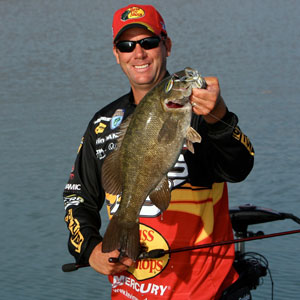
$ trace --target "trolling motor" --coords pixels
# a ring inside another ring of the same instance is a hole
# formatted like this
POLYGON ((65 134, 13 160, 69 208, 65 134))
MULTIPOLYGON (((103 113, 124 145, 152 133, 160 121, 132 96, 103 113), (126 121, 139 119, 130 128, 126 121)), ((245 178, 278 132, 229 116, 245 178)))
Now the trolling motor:
MULTIPOLYGON (((241 206, 230 209, 230 215, 233 229, 236 237, 239 241, 236 245, 236 248, 234 266, 239 275, 239 279, 223 293, 223 297, 220 299, 240 299, 239 295, 235 295, 235 291, 244 292, 244 299, 252 299, 250 291, 256 288, 260 283, 260 278, 265 276, 269 273, 272 285, 272 300, 273 298, 273 282, 267 259, 262 255, 258 253, 245 251, 245 241, 267 237, 261 230, 255 233, 247 230, 249 225, 259 224, 281 220, 290 219, 300 224, 300 219, 292 214, 278 212, 274 210, 255 206, 249 204, 241 206)), ((300 232, 298 230, 294 232, 300 232)))
MULTIPOLYGON (((292 214, 279 212, 266 208, 259 207, 248 204, 245 205, 237 207, 235 207, 229 210, 233 229, 237 238, 244 238, 264 236, 264 232, 260 231, 256 232, 248 231, 248 226, 250 225, 259 224, 281 220, 287 219, 291 219, 300 225, 300 219, 292 214)), ((245 242, 237 243, 236 252, 241 254, 245 253, 245 242)))

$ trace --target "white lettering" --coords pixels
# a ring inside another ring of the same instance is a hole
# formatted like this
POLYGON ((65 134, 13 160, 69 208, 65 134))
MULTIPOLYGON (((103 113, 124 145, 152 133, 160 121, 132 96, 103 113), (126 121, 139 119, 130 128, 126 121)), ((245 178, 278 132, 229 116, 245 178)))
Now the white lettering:
POLYGON ((103 144, 108 141, 116 139, 120 138, 119 137, 118 133, 112 133, 108 135, 108 136, 96 139, 96 145, 103 144))
POLYGON ((109 134, 109 135, 105 137, 106 141, 113 140, 114 139, 118 139, 119 137, 120 136, 116 133, 113 133, 109 134))
POLYGON ((115 143, 110 143, 108 146, 108 150, 111 150, 109 151, 116 149, 117 147, 115 143))
POLYGON ((130 277, 126 277, 125 282, 126 285, 130 287, 131 287, 131 278, 130 277))
POLYGON ((149 197, 149 195, 146 199, 144 204, 141 209, 140 214, 141 217, 145 217, 149 216, 154 217, 160 215, 161 212, 159 208, 158 208, 153 204, 152 203, 149 197))
POLYGON ((134 289, 135 289, 135 280, 133 279, 131 279, 130 287, 134 289))
POLYGON ((153 285, 150 293, 153 294, 157 295, 158 289, 159 291, 159 286, 154 284, 153 285))
POLYGON ((120 277, 116 276, 113 277, 113 281, 112 288, 116 288, 118 286, 123 285, 125 280, 125 276, 121 275, 120 277))
POLYGON ((129 298, 133 299, 137 299, 127 291, 122 289, 116 289, 116 288, 125 284, 127 286, 137 292, 144 294, 150 293, 151 294, 163 296, 167 290, 168 286, 158 285, 150 283, 146 284, 145 283, 139 284, 135 279, 125 276, 121 275, 120 277, 116 276, 113 277, 113 282, 112 287, 116 293, 120 293, 127 296, 129 298))
POLYGON ((98 138, 96 141, 96 145, 101 144, 102 144, 106 141, 105 140, 104 138, 98 138))
POLYGON ((137 292, 140 292, 140 286, 136 281, 134 288, 137 292))
POLYGON ((106 157, 105 151, 102 149, 96 149, 96 156, 99 157, 97 158, 101 160, 106 157))
POLYGON ((80 191, 81 189, 81 184, 66 184, 65 189, 67 190, 80 191))
POLYGON ((101 122, 102 121, 107 121, 107 122, 111 120, 111 118, 102 116, 99 118, 95 121, 94 120, 94 124, 97 124, 101 122))
POLYGON ((79 205, 79 204, 84 202, 84 199, 82 197, 74 195, 69 195, 71 196, 64 197, 64 205, 66 210, 69 206, 73 205, 77 205, 75 206, 79 205))
POLYGON ((167 288, 167 286, 164 286, 160 285, 160 289, 161 291, 160 295, 163 296, 167 288))
POLYGON ((151 289, 151 285, 153 284, 149 283, 147 286, 147 290, 144 290, 145 284, 141 284, 140 291, 142 293, 149 293, 150 289, 151 289))
POLYGON ((184 182, 188 176, 188 171, 186 163, 184 159, 184 155, 182 154, 181 153, 178 159, 178 160, 174 166, 168 174, 169 184, 170 189, 174 189, 177 185, 178 186, 184 182))

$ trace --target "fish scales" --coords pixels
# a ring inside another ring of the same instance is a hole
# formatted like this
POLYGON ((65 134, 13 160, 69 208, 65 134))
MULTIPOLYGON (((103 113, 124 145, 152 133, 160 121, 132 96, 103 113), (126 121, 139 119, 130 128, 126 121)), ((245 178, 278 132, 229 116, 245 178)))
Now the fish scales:
POLYGON ((104 235, 102 247, 103 252, 109 252, 117 249, 124 255, 136 260, 141 250, 139 238, 139 212, 148 194, 152 202, 163 211, 167 208, 171 197, 166 175, 176 162, 181 151, 185 139, 200 142, 201 138, 190 126, 192 111, 192 107, 189 101, 189 97, 193 87, 204 88, 205 82, 195 69, 185 68, 184 70, 173 74, 165 79, 157 85, 143 98, 126 124, 126 128, 116 150, 104 161, 102 172, 102 183, 105 191, 114 194, 121 190, 121 200, 119 208, 112 218, 104 235), (110 174, 119 171, 118 175, 110 174), (111 187, 119 186, 117 190, 111 187))

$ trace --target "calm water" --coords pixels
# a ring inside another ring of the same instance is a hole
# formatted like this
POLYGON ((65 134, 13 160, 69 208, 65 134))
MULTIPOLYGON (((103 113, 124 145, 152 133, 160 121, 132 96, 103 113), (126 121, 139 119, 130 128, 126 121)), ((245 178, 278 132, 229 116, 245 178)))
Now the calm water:
MULTIPOLYGON (((1 206, 0 213, 1 235, 0 276, 0 299, 109 299, 109 286, 106 278, 88 268, 66 274, 61 271, 61 264, 74 261, 67 251, 67 230, 63 221, 64 213, 61 194, 74 160, 76 151, 83 133, 94 112, 123 93, 128 92, 128 84, 115 62, 111 50, 111 20, 114 9, 129 3, 121 0, 110 3, 98 0, 0 0, 0 123, 1 155, 0 159, 1 179, 1 206)), ((169 34, 173 41, 173 52, 169 60, 169 71, 173 72, 188 66, 196 68, 204 75, 215 75, 220 78, 222 93, 229 107, 239 115, 241 127, 252 140, 256 151, 256 162, 253 171, 243 183, 230 185, 231 206, 249 203, 300 215, 299 135, 300 95, 299 73, 300 57, 300 2, 295 0, 209 1, 192 0, 188 1, 152 1, 159 9, 165 18, 169 34)), ((300 234, 248 243, 247 250, 258 251, 268 258, 274 281, 275 299, 299 299, 300 289, 300 234)), ((255 227, 268 233, 299 228, 293 221, 282 221, 255 227)), ((253 294, 255 299, 270 299, 271 291, 270 279, 266 277, 263 284, 253 294)))

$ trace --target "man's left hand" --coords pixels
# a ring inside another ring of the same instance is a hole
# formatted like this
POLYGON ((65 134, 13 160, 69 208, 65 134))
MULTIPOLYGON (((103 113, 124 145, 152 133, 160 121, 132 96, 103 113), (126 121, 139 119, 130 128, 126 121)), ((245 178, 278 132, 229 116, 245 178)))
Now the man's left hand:
POLYGON ((212 124, 223 118, 226 113, 226 105, 223 99, 220 94, 219 82, 217 77, 205 77, 205 82, 206 80, 207 85, 206 89, 193 88, 190 98, 193 108, 193 112, 198 115, 203 115, 205 122, 212 124))

